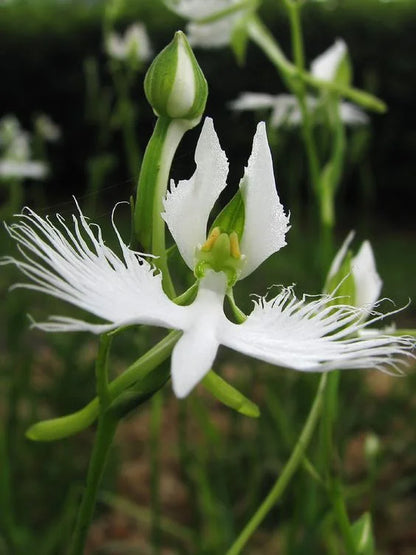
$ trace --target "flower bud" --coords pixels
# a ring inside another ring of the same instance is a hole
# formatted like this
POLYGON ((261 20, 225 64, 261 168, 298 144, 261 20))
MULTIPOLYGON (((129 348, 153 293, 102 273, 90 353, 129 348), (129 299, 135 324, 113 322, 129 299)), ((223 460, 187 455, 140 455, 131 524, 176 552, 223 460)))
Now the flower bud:
POLYGON ((146 75, 144 85, 146 96, 156 115, 173 119, 200 120, 205 108, 208 91, 207 83, 185 35, 179 30, 169 45, 162 50, 152 63, 146 75))
POLYGON ((357 307, 367 307, 369 311, 373 308, 379 298, 382 286, 382 281, 376 269, 375 261, 373 251, 368 241, 363 242, 357 254, 354 257, 348 249, 354 236, 352 231, 346 239, 334 259, 328 274, 325 291, 331 293, 337 286, 337 295, 341 297, 349 297, 350 304, 357 307))

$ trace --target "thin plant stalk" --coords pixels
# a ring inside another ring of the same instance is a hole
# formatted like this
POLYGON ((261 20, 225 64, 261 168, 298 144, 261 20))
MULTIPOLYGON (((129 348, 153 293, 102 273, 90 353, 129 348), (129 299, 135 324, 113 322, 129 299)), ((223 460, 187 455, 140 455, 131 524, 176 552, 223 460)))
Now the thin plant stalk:
POLYGON ((161 430, 162 408, 162 393, 160 392, 151 398, 150 426, 150 455, 151 459, 150 463, 151 475, 151 516, 152 514, 151 531, 152 545, 153 555, 160 555, 161 551, 161 518, 160 495, 160 441, 159 441, 161 430))
MULTIPOLYGON (((317 194, 319 192, 320 172, 320 165, 312 129, 311 116, 307 106, 306 97, 306 88, 304 82, 298 81, 293 88, 297 98, 302 117, 302 133, 306 151, 313 191, 317 194)), ((304 49, 300 13, 300 5, 296 2, 285 0, 285 3, 288 9, 291 31, 293 57, 294 57, 296 67, 299 72, 303 72, 305 68, 304 49)))
POLYGON ((86 485, 78 514, 71 546, 67 555, 83 555, 86 540, 88 531, 94 512, 99 485, 101 483, 107 460, 117 426, 118 420, 116 416, 109 408, 111 401, 108 379, 108 359, 112 338, 108 335, 103 335, 100 340, 100 345, 96 363, 96 373, 97 393, 99 400, 99 415, 97 432, 95 438, 87 476, 86 485))
POLYGON ((312 438, 317 423, 321 413, 321 409, 327 380, 327 374, 322 374, 317 392, 308 416, 291 455, 271 490, 267 496, 246 525, 236 540, 226 553, 226 555, 238 555, 247 543, 250 538, 267 515, 280 498, 289 484, 294 474, 301 464, 303 460, 305 452, 312 438))
POLYGON ((152 136, 147 146, 144 156, 138 183, 137 196, 134 218, 136 234, 139 241, 145 249, 158 257, 155 262, 162 274, 165 291, 171 299, 175 296, 175 290, 169 272, 167 260, 165 237, 165 223, 161 215, 163 211, 163 201, 168 183, 169 173, 174 155, 181 140, 186 131, 194 125, 187 120, 159 117, 152 136))

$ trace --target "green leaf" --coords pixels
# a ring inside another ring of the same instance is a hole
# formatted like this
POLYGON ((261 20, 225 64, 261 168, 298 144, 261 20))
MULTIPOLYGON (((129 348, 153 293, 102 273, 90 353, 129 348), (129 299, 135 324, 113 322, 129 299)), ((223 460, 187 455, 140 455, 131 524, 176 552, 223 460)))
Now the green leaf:
POLYGON ((202 382, 205 388, 221 402, 225 405, 248 417, 257 418, 260 416, 260 411, 258 406, 233 387, 211 370, 204 378, 202 382))
POLYGON ((352 535, 356 550, 359 555, 375 555, 375 545, 373 532, 372 527, 372 523, 371 514, 368 512, 366 512, 356 521, 351 525, 351 529, 352 535))
POLYGON ((237 192, 216 218, 211 227, 210 232, 216 227, 220 228, 222 232, 231 234, 234 230, 237 234, 240 241, 244 232, 245 214, 244 203, 240 189, 237 192))

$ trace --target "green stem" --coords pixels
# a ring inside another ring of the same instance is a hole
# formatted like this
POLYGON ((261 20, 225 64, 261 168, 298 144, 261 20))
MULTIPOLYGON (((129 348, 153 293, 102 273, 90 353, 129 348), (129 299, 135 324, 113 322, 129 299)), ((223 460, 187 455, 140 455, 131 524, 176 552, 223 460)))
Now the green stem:
POLYGON ((86 485, 81 504, 77 517, 72 543, 69 550, 69 555, 83 555, 88 530, 94 513, 98 488, 101 482, 107 459, 118 422, 116 416, 108 409, 111 399, 108 383, 108 360, 112 337, 104 334, 100 339, 100 345, 96 363, 96 373, 97 393, 99 400, 99 415, 98 426, 88 470, 86 485))
POLYGON ((324 408, 322 412, 322 419, 321 423, 322 429, 322 452, 324 461, 324 473, 328 486, 328 491, 334 514, 343 538, 344 544, 348 555, 356 555, 356 551, 349 520, 340 480, 336 475, 333 475, 332 464, 334 456, 333 433, 334 425, 338 409, 338 394, 340 378, 340 371, 330 372, 324 396, 324 408))
MULTIPOLYGON (((320 165, 315 142, 313 134, 311 116, 307 105, 306 90, 305 85, 302 81, 298 81, 294 87, 292 87, 298 100, 299 107, 302 115, 302 134, 305 146, 308 162, 310 177, 315 194, 319 191, 320 173, 320 165)), ((304 71, 304 49, 301 25, 300 12, 300 6, 298 3, 285 0, 289 16, 291 29, 292 49, 296 67, 299 73, 304 71)))
POLYGON ((111 412, 107 412, 100 415, 95 439, 87 476, 86 487, 78 514, 71 546, 67 555, 82 555, 84 552, 84 548, 89 526, 93 516, 98 488, 101 482, 108 455, 117 425, 117 420, 111 412))
POLYGON ((194 122, 178 119, 171 119, 160 117, 157 121, 153 134, 147 146, 143 160, 138 185, 134 219, 136 236, 145 249, 158 257, 155 263, 163 273, 163 283, 166 292, 172 299, 175 295, 174 288, 169 273, 167 261, 165 238, 165 223, 161 215, 163 211, 163 200, 167 189, 169 174, 174 154, 185 132, 194 126, 194 122))
POLYGON ((273 36, 267 28, 257 16, 253 14, 247 21, 247 31, 251 39, 257 44, 279 71, 286 82, 296 76, 297 71, 295 66, 288 60, 273 36))
POLYGON ((111 402, 111 396, 109 388, 108 375, 108 361, 110 349, 112 341, 112 336, 105 334, 100 337, 100 343, 96 363, 96 386, 100 407, 100 411, 103 412, 108 408, 111 402))
POLYGON ((335 516, 341 533, 343 538, 343 544, 346 551, 347 555, 358 555, 356 548, 346 507, 345 500, 342 490, 340 479, 334 478, 330 480, 329 492, 335 516))
POLYGON ((151 532, 153 555, 160 555, 161 549, 161 520, 160 497, 160 466, 159 462, 160 444, 159 440, 160 436, 162 408, 162 397, 160 393, 153 396, 151 402, 150 439, 151 461, 151 496, 152 518, 152 528, 151 532))
POLYGON ((309 414, 301 433, 290 457, 273 487, 263 502, 240 534, 238 538, 226 553, 226 555, 238 555, 246 544, 249 539, 281 496, 301 463, 306 449, 310 442, 317 422, 320 414, 323 395, 327 379, 327 375, 323 374, 321 378, 317 392, 309 414))
POLYGON ((118 98, 118 108, 121 119, 121 123, 125 149, 126 158, 130 173, 134 180, 137 177, 141 162, 141 155, 136 136, 135 129, 135 117, 134 106, 131 101, 129 93, 129 81, 124 72, 116 63, 110 63, 110 68, 118 98))

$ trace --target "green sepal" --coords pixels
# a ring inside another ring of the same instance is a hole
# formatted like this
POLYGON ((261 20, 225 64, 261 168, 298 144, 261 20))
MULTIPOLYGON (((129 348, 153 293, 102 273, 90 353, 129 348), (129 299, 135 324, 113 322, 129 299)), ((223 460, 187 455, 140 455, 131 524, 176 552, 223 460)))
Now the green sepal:
POLYGON ((99 412, 99 405, 98 398, 96 398, 83 408, 78 411, 71 414, 53 419, 46 420, 36 423, 28 428, 25 435, 29 439, 35 441, 53 441, 66 438, 75 435, 88 427, 97 419, 99 412))
POLYGON ((163 387, 170 377, 170 364, 162 363, 162 365, 155 369, 134 385, 121 393, 110 405, 109 410, 116 414, 118 418, 121 418, 148 400, 163 387))
POLYGON ((341 86, 350 87, 352 82, 352 66, 350 58, 347 52, 343 57, 338 65, 337 69, 335 73, 334 80, 337 84, 341 86))
POLYGON ((241 241, 244 229, 245 217, 245 211, 243 198, 240 189, 239 189, 233 197, 223 209, 214 221, 210 229, 209 234, 215 227, 219 227, 222 232, 229 234, 233 232, 236 232, 240 241, 241 241))
MULTIPOLYGON (((99 402, 97 397, 81 410, 65 416, 39 422, 29 427, 25 434, 28 439, 45 442, 59 440, 75 435, 88 427, 98 418, 99 412, 99 402)), ((120 418, 147 400, 165 384, 169 377, 169 365, 163 364, 161 366, 152 371, 141 380, 123 392, 111 402, 108 410, 114 411, 120 418)))
POLYGON ((352 266, 352 259, 353 257, 351 251, 348 251, 345 256, 338 271, 329 279, 327 281, 325 285, 325 292, 331 294, 336 290, 335 294, 336 298, 332 302, 333 305, 344 304, 349 304, 355 307, 356 288, 353 274, 351 270, 352 266))
POLYGON ((236 58, 237 62, 240 66, 243 66, 245 62, 247 48, 248 42, 249 37, 246 23, 247 17, 244 17, 235 25, 232 32, 230 45, 233 51, 236 58))
POLYGON ((351 532, 357 555, 375 555, 375 546, 371 514, 367 512, 351 525, 351 532))
POLYGON ((203 386, 216 398, 225 405, 248 417, 257 418, 260 416, 260 410, 258 406, 229 384, 214 372, 212 370, 203 378, 202 382, 203 386))

